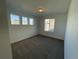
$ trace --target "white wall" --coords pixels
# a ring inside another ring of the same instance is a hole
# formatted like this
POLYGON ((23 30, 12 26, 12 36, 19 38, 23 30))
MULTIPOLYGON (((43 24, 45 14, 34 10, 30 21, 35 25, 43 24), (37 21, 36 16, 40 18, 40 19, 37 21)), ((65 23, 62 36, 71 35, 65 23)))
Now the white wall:
POLYGON ((0 59, 12 59, 11 48, 10 44, 9 35, 8 24, 7 11, 6 7, 5 0, 0 0, 0 59))
POLYGON ((59 14, 55 14, 51 16, 52 15, 48 15, 41 17, 39 17, 39 22, 38 26, 39 28, 39 32, 37 33, 41 34, 51 37, 52 37, 60 39, 64 39, 65 33, 65 31, 67 18, 66 16, 68 15, 66 13, 63 13, 59 14), (44 19, 47 18, 55 18, 56 20, 54 32, 45 32, 44 29, 44 19))
POLYGON ((22 26, 24 25, 11 25, 10 22, 10 17, 9 18, 9 28, 10 38, 10 42, 13 43, 18 41, 23 40, 27 38, 31 37, 35 35, 37 35, 37 24, 36 26, 37 22, 35 18, 33 17, 35 16, 24 14, 26 13, 15 11, 10 11, 8 15, 10 16, 10 14, 11 13, 19 15, 21 16, 32 17, 34 18, 34 25, 32 26, 26 25, 22 26), (18 13, 16 13, 16 12, 17 12, 18 13))
POLYGON ((66 32, 65 41, 64 40, 65 44, 65 48, 64 46, 65 49, 64 52, 65 50, 64 59, 78 59, 78 27, 77 29, 78 23, 78 17, 77 13, 78 13, 77 0, 72 0, 71 4, 70 5, 68 13, 67 26, 66 32))

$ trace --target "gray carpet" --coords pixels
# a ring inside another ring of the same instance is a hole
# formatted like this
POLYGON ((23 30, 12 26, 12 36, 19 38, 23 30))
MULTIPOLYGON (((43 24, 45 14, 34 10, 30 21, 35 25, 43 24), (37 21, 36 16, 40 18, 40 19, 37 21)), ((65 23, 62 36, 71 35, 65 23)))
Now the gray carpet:
POLYGON ((28 39, 26 39, 22 41, 12 44, 12 45, 13 59, 64 59, 64 42, 65 41, 56 39, 43 36, 39 35, 28 39))

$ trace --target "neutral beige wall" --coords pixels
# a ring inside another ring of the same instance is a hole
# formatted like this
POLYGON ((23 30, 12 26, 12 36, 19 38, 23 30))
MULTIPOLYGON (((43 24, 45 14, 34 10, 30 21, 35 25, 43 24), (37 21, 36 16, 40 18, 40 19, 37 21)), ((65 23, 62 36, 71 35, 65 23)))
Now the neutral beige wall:
POLYGON ((72 0, 71 4, 70 5, 68 13, 67 26, 66 32, 65 41, 64 40, 65 44, 65 46, 64 49, 65 47, 64 53, 65 51, 64 58, 65 59, 78 59, 78 14, 77 16, 78 13, 77 0, 72 0))
POLYGON ((30 37, 37 35, 37 31, 36 33, 37 29, 36 31, 37 28, 34 26, 24 26, 21 25, 17 26, 9 26, 10 39, 10 42, 13 43, 18 41, 23 40, 30 37))
POLYGON ((30 15, 26 13, 24 13, 20 11, 21 12, 14 10, 16 11, 13 11, 9 10, 11 11, 7 14, 10 16, 10 14, 11 13, 22 16, 30 17, 34 18, 34 25, 32 26, 26 25, 22 26, 24 25, 11 25, 10 22, 10 18, 9 16, 9 27, 10 39, 10 43, 19 42, 17 41, 23 40, 30 37, 37 35, 37 19, 32 15, 30 15))
POLYGON ((39 17, 39 21, 37 22, 39 22, 38 26, 39 28, 38 33, 41 34, 51 37, 58 38, 58 39, 62 39, 63 40, 65 35, 65 31, 66 25, 67 21, 66 23, 67 19, 67 14, 65 13, 62 13, 58 14, 48 15, 41 17, 39 17), (44 29, 44 19, 47 18, 55 18, 55 27, 54 32, 45 32, 44 29))
POLYGON ((5 0, 0 0, 0 59, 12 59, 11 49, 9 37, 9 31, 8 28, 9 30, 8 25, 7 10, 6 7, 5 0))

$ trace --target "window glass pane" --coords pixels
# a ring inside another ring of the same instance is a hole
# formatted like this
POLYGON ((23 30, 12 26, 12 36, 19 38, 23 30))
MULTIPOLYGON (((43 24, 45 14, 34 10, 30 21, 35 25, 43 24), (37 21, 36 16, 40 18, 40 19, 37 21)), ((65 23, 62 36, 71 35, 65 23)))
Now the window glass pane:
POLYGON ((45 32, 46 31, 54 32, 55 20, 56 19, 45 19, 44 28, 45 32))
POLYGON ((22 17, 22 23, 23 25, 27 25, 28 23, 28 18, 26 17, 22 17))
POLYGON ((30 25, 34 25, 34 19, 33 18, 29 18, 29 23, 30 25))
POLYGON ((45 24, 45 31, 49 31, 49 24, 45 24))
POLYGON ((49 31, 49 19, 45 19, 45 26, 44 30, 47 31, 49 31))
POLYGON ((45 19, 45 23, 49 23, 49 19, 45 19))
POLYGON ((11 24, 15 25, 19 25, 20 23, 20 17, 18 15, 10 14, 11 22, 11 24))
POLYGON ((53 33, 55 24, 55 19, 50 19, 50 31, 52 31, 53 33))

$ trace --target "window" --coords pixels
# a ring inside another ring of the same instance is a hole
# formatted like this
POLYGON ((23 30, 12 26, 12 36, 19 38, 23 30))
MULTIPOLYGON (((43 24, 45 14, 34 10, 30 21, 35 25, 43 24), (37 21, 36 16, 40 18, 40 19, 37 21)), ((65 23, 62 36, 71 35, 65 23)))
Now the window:
POLYGON ((10 19, 11 25, 34 25, 34 19, 32 18, 30 18, 22 16, 22 17, 18 15, 14 14, 10 14, 10 19))
POLYGON ((11 20, 11 24, 14 25, 19 25, 20 23, 20 17, 17 15, 11 14, 10 16, 11 20))
POLYGON ((55 19, 45 19, 44 31, 49 31, 54 32, 54 31, 55 19))
POLYGON ((19 25, 20 23, 20 17, 18 15, 10 14, 11 22, 12 25, 19 25))
POLYGON ((28 18, 26 17, 22 17, 22 25, 27 25, 28 23, 28 18))
POLYGON ((33 18, 29 18, 29 23, 30 25, 34 25, 34 19, 33 18))

